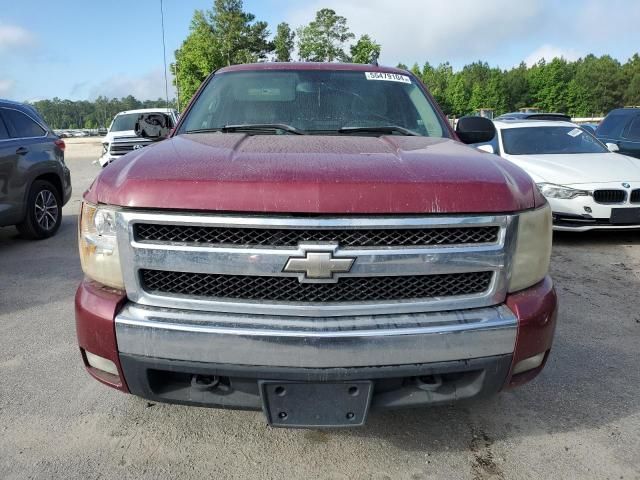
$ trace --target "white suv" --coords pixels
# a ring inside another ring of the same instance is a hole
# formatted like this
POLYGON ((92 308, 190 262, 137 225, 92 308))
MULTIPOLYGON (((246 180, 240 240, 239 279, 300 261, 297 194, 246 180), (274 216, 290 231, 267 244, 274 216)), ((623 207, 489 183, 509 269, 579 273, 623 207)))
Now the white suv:
POLYGON ((167 108, 152 108, 148 109, 129 110, 118 113, 114 118, 109 128, 107 135, 102 139, 103 151, 101 156, 98 160, 101 166, 104 167, 116 159, 132 151, 144 147, 153 142, 153 140, 142 138, 137 136, 134 130, 136 122, 141 114, 156 113, 168 114, 171 119, 171 128, 176 125, 178 118, 178 114, 176 110, 167 108))

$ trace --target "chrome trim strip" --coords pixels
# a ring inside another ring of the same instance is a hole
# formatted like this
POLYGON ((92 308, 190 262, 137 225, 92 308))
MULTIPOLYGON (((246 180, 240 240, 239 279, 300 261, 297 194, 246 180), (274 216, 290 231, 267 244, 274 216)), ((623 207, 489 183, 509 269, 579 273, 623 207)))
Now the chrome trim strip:
POLYGON ((122 214, 124 221, 137 223, 174 224, 201 226, 244 227, 257 228, 326 229, 381 229, 398 227, 403 228, 481 226, 505 226, 506 216, 435 216, 413 215, 378 217, 323 216, 319 218, 311 217, 275 215, 248 214, 244 216, 232 215, 211 215, 176 213, 151 213, 144 211, 123 210, 122 214))
POLYGON ((354 317, 344 317, 340 319, 312 318, 300 318, 254 315, 230 315, 143 307, 129 302, 116 317, 116 335, 120 353, 157 358, 243 365, 320 368, 398 365, 468 359, 513 353, 517 330, 517 318, 505 305, 488 308, 442 313, 354 317))
POLYGON ((155 213, 120 210, 117 214, 118 239, 126 290, 130 300, 142 305, 244 314, 300 315, 306 317, 404 313, 451 310, 492 306, 503 302, 507 292, 512 253, 515 248, 515 237, 517 230, 517 216, 481 216, 441 217, 437 216, 375 217, 330 217, 314 218, 252 215, 243 216, 155 213), (289 258, 303 256, 308 244, 302 243, 296 248, 284 247, 221 247, 183 243, 137 242, 134 238, 134 223, 172 224, 236 227, 308 229, 331 229, 414 228, 476 226, 499 226, 500 231, 498 243, 447 246, 351 248, 335 250, 335 257, 357 257, 349 273, 339 273, 334 277, 392 276, 493 271, 494 277, 489 289, 482 294, 439 298, 419 301, 413 300, 402 301, 305 304, 224 300, 182 295, 157 295, 145 291, 140 284, 139 269, 148 269, 234 275, 299 277, 298 273, 282 272, 289 258))

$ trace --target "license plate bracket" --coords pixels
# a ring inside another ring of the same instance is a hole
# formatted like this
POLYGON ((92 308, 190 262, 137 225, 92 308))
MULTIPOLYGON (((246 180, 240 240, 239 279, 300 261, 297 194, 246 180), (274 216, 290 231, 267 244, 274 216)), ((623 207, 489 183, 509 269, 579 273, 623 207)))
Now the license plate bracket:
POLYGON ((260 381, 260 390, 265 414, 270 425, 275 427, 320 428, 349 427, 360 426, 365 423, 371 399, 372 387, 372 381, 364 381, 324 383, 260 381))
POLYGON ((640 208, 613 208, 610 219, 611 224, 640 224, 640 208))

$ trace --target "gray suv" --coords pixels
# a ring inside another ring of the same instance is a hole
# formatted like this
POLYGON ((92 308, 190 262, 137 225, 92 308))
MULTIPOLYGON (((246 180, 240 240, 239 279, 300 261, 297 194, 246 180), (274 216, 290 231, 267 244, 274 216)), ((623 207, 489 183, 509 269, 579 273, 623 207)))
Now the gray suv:
POLYGON ((69 169, 64 162, 65 143, 47 126, 35 109, 27 105, 0 99, 0 227, 14 224, 25 238, 42 239, 54 235, 60 227, 62 216, 62 208, 70 198, 72 189, 69 169))

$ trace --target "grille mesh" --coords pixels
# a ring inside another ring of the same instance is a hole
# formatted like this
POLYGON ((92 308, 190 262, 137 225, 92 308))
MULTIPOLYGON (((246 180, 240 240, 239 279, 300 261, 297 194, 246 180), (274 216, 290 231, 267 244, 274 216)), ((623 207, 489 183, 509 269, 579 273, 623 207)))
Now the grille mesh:
POLYGON ((596 190, 593 194, 594 200, 598 203, 620 203, 624 202, 627 193, 623 190, 596 190))
POLYGON ((637 189, 633 191, 631 195, 631 203, 640 203, 640 189, 637 189))
POLYGON ((498 241, 499 227, 495 226, 439 228, 401 229, 368 229, 344 230, 334 229, 328 230, 316 229, 308 230, 241 228, 148 224, 135 224, 135 233, 137 241, 179 242, 245 246, 296 246, 301 242, 327 242, 338 243, 342 247, 407 246, 450 245, 494 243, 498 241))
POLYGON ((493 276, 493 272, 479 272, 415 276, 357 277, 341 278, 338 283, 300 283, 296 277, 268 277, 190 273, 149 270, 140 270, 143 288, 150 293, 179 294, 220 299, 234 299, 291 302, 336 302, 381 301, 413 299, 424 299, 462 295, 478 294, 488 290, 493 276))

